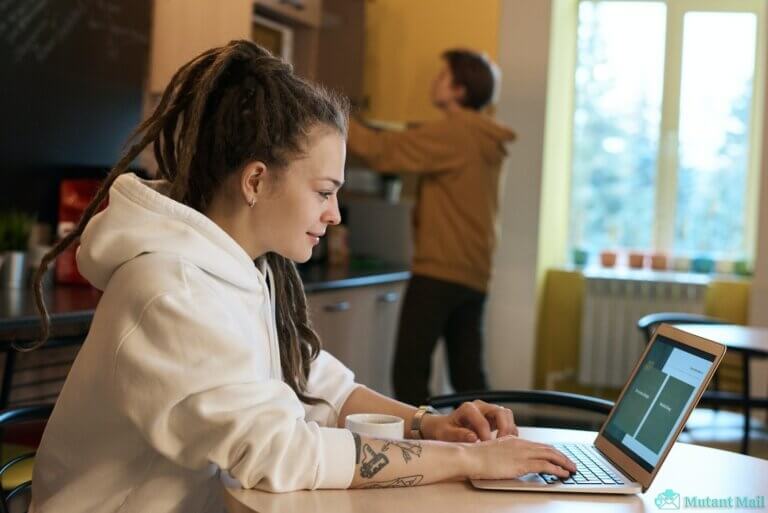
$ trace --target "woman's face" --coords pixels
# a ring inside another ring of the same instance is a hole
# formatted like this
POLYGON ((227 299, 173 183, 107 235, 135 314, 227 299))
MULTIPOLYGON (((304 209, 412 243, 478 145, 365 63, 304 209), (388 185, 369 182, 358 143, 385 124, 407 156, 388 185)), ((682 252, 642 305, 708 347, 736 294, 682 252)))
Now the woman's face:
POLYGON ((265 250, 277 253, 296 262, 306 262, 311 256, 312 250, 326 232, 327 226, 341 223, 337 194, 344 181, 344 169, 346 146, 344 138, 337 131, 321 126, 316 126, 309 133, 308 146, 303 156, 289 163, 286 169, 277 171, 278 175, 268 176, 265 182, 266 189, 253 208, 253 219, 258 225, 259 237, 265 250))

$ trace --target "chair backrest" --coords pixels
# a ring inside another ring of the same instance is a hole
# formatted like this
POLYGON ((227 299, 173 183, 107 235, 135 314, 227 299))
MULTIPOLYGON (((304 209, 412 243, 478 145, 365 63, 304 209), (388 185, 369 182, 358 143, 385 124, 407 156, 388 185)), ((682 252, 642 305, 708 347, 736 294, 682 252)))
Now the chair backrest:
MULTIPOLYGON (((8 426, 16 424, 27 423, 35 421, 45 421, 49 418, 54 406, 53 404, 42 404, 8 409, 0 411, 0 432, 5 442, 5 431, 8 426)), ((28 494, 31 490, 31 475, 29 479, 15 486, 9 490, 0 489, 0 513, 9 513, 9 504, 15 499, 20 497, 24 494, 28 494)), ((0 483, 2 483, 4 477, 8 471, 24 461, 33 458, 35 454, 34 450, 30 452, 16 456, 5 462, 0 467, 0 483)))
MULTIPOLYGON (((428 404, 436 408, 454 408, 465 402, 479 400, 491 403, 504 404, 515 404, 546 405, 574 409, 599 415, 599 421, 583 423, 565 416, 533 416, 526 420, 533 421, 533 425, 541 426, 569 428, 597 428, 613 408, 614 402, 605 399, 579 394, 556 391, 532 390, 499 390, 497 391, 484 391, 468 392, 432 397, 427 400, 428 404)), ((517 421, 520 415, 516 414, 517 421)))
POLYGON ((644 316, 637 321, 637 327, 645 336, 646 343, 650 342, 658 326, 662 324, 731 324, 726 321, 713 317, 705 315, 680 312, 659 312, 644 316))

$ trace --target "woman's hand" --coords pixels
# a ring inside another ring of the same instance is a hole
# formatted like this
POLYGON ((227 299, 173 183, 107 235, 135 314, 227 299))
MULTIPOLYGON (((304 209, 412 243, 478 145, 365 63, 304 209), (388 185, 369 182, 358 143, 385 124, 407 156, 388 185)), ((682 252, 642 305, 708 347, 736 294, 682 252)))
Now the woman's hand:
POLYGON ((425 415, 422 420, 422 432, 427 439, 456 442, 467 442, 486 441, 492 438, 491 431, 497 430, 497 437, 519 434, 511 409, 487 403, 479 400, 464 403, 448 415, 425 415))
POLYGON ((466 448, 472 453, 468 477, 476 479, 505 479, 516 478, 529 473, 546 473, 555 475, 561 478, 566 478, 577 470, 576 465, 561 452, 549 445, 530 441, 511 436, 471 445, 466 448))

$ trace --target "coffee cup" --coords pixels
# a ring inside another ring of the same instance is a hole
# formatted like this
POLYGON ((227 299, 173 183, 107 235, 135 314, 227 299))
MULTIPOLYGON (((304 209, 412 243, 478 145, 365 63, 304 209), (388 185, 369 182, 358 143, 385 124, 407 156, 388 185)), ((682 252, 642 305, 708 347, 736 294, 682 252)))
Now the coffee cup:
POLYGON ((361 414, 352 414, 347 416, 345 422, 345 427, 351 431, 359 434, 378 438, 397 439, 402 439, 404 436, 404 422, 402 418, 391 415, 372 413, 363 413, 361 414))

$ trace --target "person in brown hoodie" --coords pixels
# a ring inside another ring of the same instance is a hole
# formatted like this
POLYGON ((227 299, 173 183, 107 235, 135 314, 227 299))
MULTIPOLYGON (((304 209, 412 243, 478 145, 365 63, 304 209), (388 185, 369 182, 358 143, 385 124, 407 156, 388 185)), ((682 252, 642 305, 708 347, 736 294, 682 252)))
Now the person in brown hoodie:
POLYGON ((492 257, 498 236, 498 212, 502 165, 506 152, 504 144, 516 138, 513 131, 495 121, 483 111, 495 98, 499 80, 498 67, 483 55, 469 50, 453 49, 442 53, 443 66, 433 81, 431 95, 433 104, 444 113, 443 119, 400 132, 375 131, 354 120, 349 121, 348 150, 358 156, 376 171, 388 173, 419 173, 420 183, 414 219, 415 249, 410 280, 402 308, 392 377, 396 399, 413 404, 423 404, 427 398, 432 353, 440 336, 445 338, 451 382, 456 392, 487 389, 483 360, 483 313, 492 264, 492 257))

